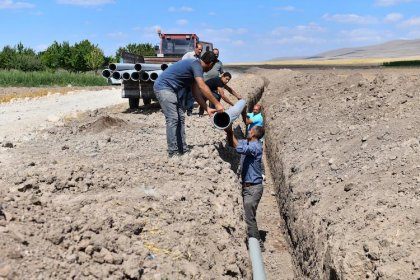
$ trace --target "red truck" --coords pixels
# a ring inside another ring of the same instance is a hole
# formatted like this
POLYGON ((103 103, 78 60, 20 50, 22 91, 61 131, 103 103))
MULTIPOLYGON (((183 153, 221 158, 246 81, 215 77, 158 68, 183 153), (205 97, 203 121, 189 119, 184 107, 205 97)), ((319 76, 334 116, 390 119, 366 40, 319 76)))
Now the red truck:
MULTIPOLYGON (((201 43, 203 47, 203 52, 213 50, 213 44, 208 42, 200 41, 197 35, 198 34, 174 33, 163 34, 160 29, 157 32, 160 39, 160 44, 156 48, 156 56, 145 56, 142 62, 149 64, 165 64, 169 65, 176 62, 181 59, 184 54, 188 52, 193 51, 197 42, 201 43)), ((140 98, 142 99, 144 104, 150 104, 152 100, 156 100, 153 90, 153 81, 122 81, 122 98, 129 98, 129 103, 130 109, 138 108, 140 98)), ((129 63, 135 63, 134 61, 129 63)))

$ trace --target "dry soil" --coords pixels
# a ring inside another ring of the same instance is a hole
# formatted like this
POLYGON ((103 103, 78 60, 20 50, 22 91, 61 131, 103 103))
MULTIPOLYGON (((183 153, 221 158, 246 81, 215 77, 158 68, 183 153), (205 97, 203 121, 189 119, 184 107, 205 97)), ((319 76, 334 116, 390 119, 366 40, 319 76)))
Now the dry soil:
MULTIPOLYGON (((199 118, 196 114, 187 120, 187 138, 193 152, 181 157, 168 159, 166 149, 165 121, 158 105, 142 106, 139 110, 127 111, 127 101, 120 98, 117 89, 101 92, 77 92, 3 104, 2 111, 6 123, 1 141, 0 172, 0 278, 13 279, 250 279, 252 274, 245 242, 246 233, 242 215, 241 187, 237 175, 239 159, 233 149, 226 146, 224 132, 211 128, 209 117, 199 118), (88 110, 94 99, 99 107, 111 102, 124 104, 94 110, 88 110), (67 112, 72 103, 78 107, 67 112), (38 126, 48 120, 48 126, 38 126), (30 124, 21 129, 21 123, 30 124)), ((272 248, 279 238, 273 231, 279 229, 279 212, 275 210, 271 214, 277 221, 273 226, 260 225, 267 233, 268 275, 277 273, 276 258, 283 258, 289 269, 283 279, 293 279, 292 259, 285 248, 281 251, 272 248), (279 256, 278 252, 284 252, 287 257, 279 256)), ((233 87, 252 103, 260 98, 264 87, 263 79, 254 75, 245 75, 233 87)), ((240 122, 235 125, 238 133, 245 127, 240 122)), ((267 191, 266 196, 273 199, 267 191)), ((276 207, 272 200, 271 207, 276 207)))
MULTIPOLYGON (((178 158, 167 159, 164 118, 156 103, 130 112, 126 103, 100 109, 82 109, 76 114, 57 114, 47 127, 33 127, 30 135, 18 128, 19 120, 9 121, 12 128, 0 141, 0 278, 17 279, 250 279, 252 274, 245 244, 245 226, 243 222, 239 180, 237 174, 239 159, 234 150, 226 145, 224 132, 212 128, 208 117, 200 118, 195 115, 187 119, 187 139, 192 148, 191 153, 178 158)), ((267 177, 265 191, 258 214, 259 225, 265 236, 267 250, 263 255, 269 279, 418 279, 420 275, 419 197, 420 193, 420 76, 419 70, 283 70, 253 69, 230 82, 252 105, 262 96, 263 111, 266 122, 265 148, 267 177), (272 202, 276 197, 279 208, 272 202)), ((243 124, 238 120, 234 125, 236 135, 242 136, 243 124)))

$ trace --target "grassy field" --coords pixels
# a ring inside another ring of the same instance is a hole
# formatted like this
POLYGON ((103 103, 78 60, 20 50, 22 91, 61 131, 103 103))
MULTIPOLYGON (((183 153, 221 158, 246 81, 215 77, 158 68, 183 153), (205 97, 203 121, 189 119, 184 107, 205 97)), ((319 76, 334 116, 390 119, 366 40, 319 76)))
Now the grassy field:
POLYGON ((107 80, 100 76, 92 73, 72 73, 65 71, 49 72, 45 71, 41 72, 25 72, 14 70, 7 71, 2 69, 0 72, 0 87, 34 87, 57 86, 107 86, 107 80))
POLYGON ((413 57, 383 58, 362 58, 340 59, 311 59, 293 60, 271 61, 254 62, 240 63, 233 63, 225 64, 226 66, 255 65, 279 65, 304 66, 308 65, 309 66, 362 66, 379 66, 386 62, 401 61, 408 61, 419 60, 420 56, 411 56, 413 57))

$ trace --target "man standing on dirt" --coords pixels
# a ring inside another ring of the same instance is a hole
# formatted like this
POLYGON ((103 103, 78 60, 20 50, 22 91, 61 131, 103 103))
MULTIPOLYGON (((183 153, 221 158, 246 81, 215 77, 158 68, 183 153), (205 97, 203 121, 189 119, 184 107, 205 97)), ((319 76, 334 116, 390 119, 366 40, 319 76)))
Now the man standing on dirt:
MULTIPOLYGON (((187 115, 191 117, 194 106, 194 99, 192 95, 192 91, 190 86, 185 88, 185 93, 186 97, 184 101, 187 103, 185 105, 187 109, 187 115)), ((194 50, 186 53, 184 55, 181 60, 190 59, 200 59, 201 54, 203 49, 203 47, 201 43, 197 42, 194 50)))
POLYGON ((185 107, 183 106, 182 97, 183 90, 187 87, 192 87, 192 93, 196 101, 205 108, 210 116, 215 112, 223 112, 223 107, 212 94, 210 90, 203 80, 203 72, 209 71, 213 66, 217 59, 212 52, 207 52, 199 59, 191 59, 181 60, 172 65, 162 73, 154 83, 154 91, 165 116, 166 122, 166 132, 169 157, 183 154, 188 151, 185 136, 185 107), (214 104, 216 109, 209 108, 204 100, 203 95, 214 104))
MULTIPOLYGON (((221 77, 219 76, 224 73, 223 66, 222 62, 221 62, 218 58, 217 61, 213 67, 212 69, 205 73, 204 74, 204 79, 206 82, 212 79, 221 77)), ((214 47, 213 52, 217 58, 220 56, 219 55, 219 51, 216 47, 215 49, 214 47)), ((204 110, 201 106, 199 109, 199 117, 203 115, 204 110)), ((215 89, 214 90, 212 89, 213 93, 215 89)), ((218 100, 220 101, 220 97, 218 100)))
MULTIPOLYGON (((204 80, 206 81, 213 78, 218 77, 223 73, 224 73, 223 67, 223 63, 218 59, 217 60, 217 61, 211 70, 206 73, 204 73, 204 80)), ((219 49, 214 47, 213 52, 217 58, 219 57, 219 49)))
POLYGON ((264 245, 259 232, 256 219, 256 214, 257 208, 262 196, 263 192, 262 160, 263 150, 262 144, 259 140, 264 136, 264 128, 259 126, 254 126, 248 133, 247 139, 238 140, 233 133, 232 127, 228 128, 226 131, 228 135, 228 139, 230 139, 237 152, 241 155, 241 176, 243 188, 242 189, 243 202, 245 215, 245 220, 248 230, 248 238, 253 237, 259 240, 261 251, 265 251, 264 245))

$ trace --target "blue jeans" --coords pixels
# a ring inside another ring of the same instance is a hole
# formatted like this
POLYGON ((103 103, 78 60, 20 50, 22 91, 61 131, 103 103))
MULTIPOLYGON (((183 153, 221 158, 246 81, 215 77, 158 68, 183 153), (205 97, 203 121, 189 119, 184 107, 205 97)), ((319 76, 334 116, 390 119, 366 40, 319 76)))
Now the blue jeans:
POLYGON ((254 186, 243 187, 242 191, 244 211, 245 217, 245 221, 247 225, 248 233, 248 237, 253 237, 257 239, 257 240, 261 240, 257 224, 256 218, 256 214, 257 208, 262 196, 263 192, 263 184, 253 185, 254 186))
POLYGON ((159 102, 165 116, 166 124, 166 132, 168 149, 168 153, 171 154, 178 152, 183 153, 188 149, 185 138, 185 111, 182 98, 179 97, 177 93, 167 89, 159 91, 155 91, 155 95, 159 102))

